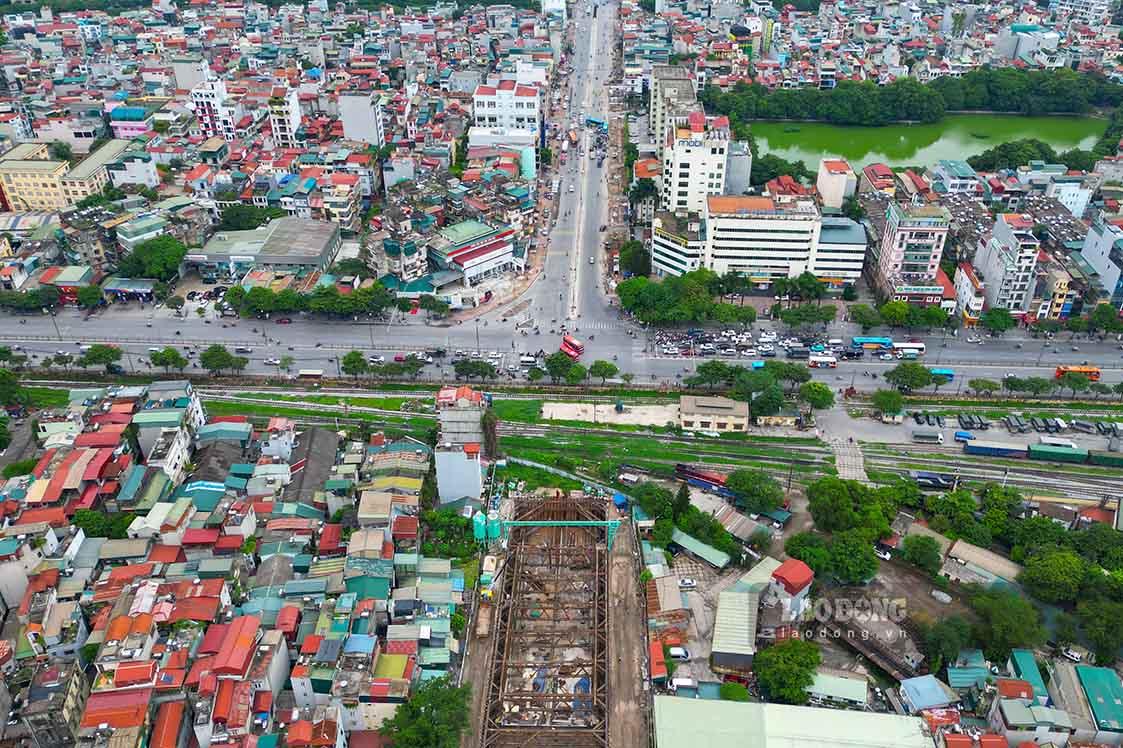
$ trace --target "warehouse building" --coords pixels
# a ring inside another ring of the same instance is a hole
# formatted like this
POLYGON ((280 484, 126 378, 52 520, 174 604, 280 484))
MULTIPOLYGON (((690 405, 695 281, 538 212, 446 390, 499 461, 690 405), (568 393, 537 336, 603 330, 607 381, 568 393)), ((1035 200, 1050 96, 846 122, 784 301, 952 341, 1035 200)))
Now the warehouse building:
POLYGON ((197 269, 203 274, 212 274, 221 271, 232 277, 239 278, 252 268, 299 273, 324 270, 333 263, 341 245, 341 233, 338 223, 291 217, 279 218, 252 230, 219 232, 200 251, 185 256, 185 266, 197 269))

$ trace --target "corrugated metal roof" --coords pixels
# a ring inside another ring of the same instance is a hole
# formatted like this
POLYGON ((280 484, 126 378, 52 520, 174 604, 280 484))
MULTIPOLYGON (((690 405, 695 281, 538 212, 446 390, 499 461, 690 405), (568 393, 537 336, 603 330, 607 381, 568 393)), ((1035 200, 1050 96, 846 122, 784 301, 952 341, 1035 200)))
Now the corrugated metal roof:
POLYGON ((720 593, 714 621, 712 650, 716 653, 737 654, 750 656, 755 653, 755 646, 759 597, 758 593, 727 590, 720 593))
POLYGON ((677 529, 673 529, 672 541, 694 555, 706 561, 719 569, 728 565, 730 561, 729 555, 714 548, 677 529))

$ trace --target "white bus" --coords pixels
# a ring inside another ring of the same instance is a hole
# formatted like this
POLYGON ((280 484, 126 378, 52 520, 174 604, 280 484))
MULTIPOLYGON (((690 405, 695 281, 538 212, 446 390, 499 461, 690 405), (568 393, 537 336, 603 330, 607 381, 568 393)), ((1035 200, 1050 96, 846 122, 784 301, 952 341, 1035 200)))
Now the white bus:
POLYGON ((894 352, 903 353, 912 352, 918 355, 924 355, 926 351, 926 347, 924 343, 901 342, 893 342, 892 347, 894 352))
POLYGON ((837 368, 837 358, 833 356, 823 355, 812 355, 809 359, 809 363, 808 364, 810 368, 837 368))

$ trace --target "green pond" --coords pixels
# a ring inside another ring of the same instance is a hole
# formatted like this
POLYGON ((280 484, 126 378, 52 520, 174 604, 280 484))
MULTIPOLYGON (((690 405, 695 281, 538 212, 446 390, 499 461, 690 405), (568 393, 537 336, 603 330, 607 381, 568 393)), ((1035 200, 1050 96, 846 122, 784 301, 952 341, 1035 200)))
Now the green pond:
POLYGON ((1087 117, 1026 117, 1010 115, 953 115, 933 124, 893 125, 882 127, 849 127, 819 123, 753 122, 751 128, 759 149, 789 160, 802 160, 814 174, 821 157, 827 156, 844 157, 856 168, 878 161, 894 166, 929 166, 941 159, 965 159, 1004 142, 1034 137, 1049 144, 1058 152, 1076 147, 1091 148, 1107 127, 1106 120, 1087 117))

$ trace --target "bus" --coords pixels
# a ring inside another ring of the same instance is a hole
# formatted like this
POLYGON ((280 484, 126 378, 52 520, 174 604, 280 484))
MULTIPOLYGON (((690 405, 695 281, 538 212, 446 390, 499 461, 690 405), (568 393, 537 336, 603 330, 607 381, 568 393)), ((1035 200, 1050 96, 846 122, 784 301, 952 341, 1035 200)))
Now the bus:
POLYGON ((584 351, 584 347, 582 343, 571 336, 567 335, 561 340, 560 351, 564 353, 575 361, 581 356, 584 351))
POLYGON ((1059 378, 1068 373, 1076 373, 1084 375, 1091 381, 1099 381, 1101 377, 1101 371, 1099 367, 1089 366, 1075 366, 1064 365, 1056 367, 1055 378, 1059 378))
POLYGON ((954 372, 952 369, 944 368, 933 368, 929 370, 933 376, 940 376, 944 378, 948 384, 954 380, 954 372))
POLYGON ((912 352, 919 356, 920 355, 924 355, 926 351, 926 347, 924 343, 901 342, 901 343, 894 342, 892 345, 892 349, 898 353, 903 353, 912 352))
POLYGON ((608 128, 608 125, 606 121, 602 119, 591 117, 586 118, 586 126, 595 127, 603 131, 607 132, 608 128))
POLYGON ((837 357, 826 355, 810 355, 808 366, 811 368, 837 368, 837 357))
POLYGON ((891 338, 883 337, 853 337, 851 341, 851 349, 884 350, 893 348, 893 342, 891 338))
POLYGON ((300 369, 297 374, 297 378, 303 380, 319 380, 323 378, 324 374, 323 370, 317 369, 300 369))

